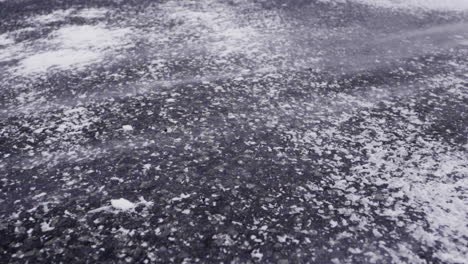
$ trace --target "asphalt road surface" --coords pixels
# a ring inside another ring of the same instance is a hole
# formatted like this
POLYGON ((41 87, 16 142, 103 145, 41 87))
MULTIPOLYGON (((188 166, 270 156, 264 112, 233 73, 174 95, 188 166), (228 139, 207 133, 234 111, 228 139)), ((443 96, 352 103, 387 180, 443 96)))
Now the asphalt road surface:
POLYGON ((346 0, 202 0, 198 1, 98 0, 0 0, 0 263, 360 263, 468 263, 468 3, 464 0, 436 1, 346 0))

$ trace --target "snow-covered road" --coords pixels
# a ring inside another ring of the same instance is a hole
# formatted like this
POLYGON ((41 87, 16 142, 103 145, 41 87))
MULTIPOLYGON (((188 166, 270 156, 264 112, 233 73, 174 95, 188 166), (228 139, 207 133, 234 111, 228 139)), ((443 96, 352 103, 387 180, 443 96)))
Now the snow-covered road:
POLYGON ((208 0, 196 1, 0 0, 0 263, 282 263, 465 263, 468 258, 468 1, 325 0, 208 0))

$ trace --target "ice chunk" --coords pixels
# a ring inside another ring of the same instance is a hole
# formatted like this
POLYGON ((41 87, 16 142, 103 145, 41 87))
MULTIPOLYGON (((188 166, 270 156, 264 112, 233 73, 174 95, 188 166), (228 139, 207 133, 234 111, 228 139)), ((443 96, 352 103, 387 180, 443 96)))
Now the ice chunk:
POLYGON ((41 231, 43 232, 47 232, 55 229, 53 228, 55 227, 52 227, 48 224, 50 223, 44 222, 42 223, 41 224, 41 231))
POLYGON ((122 126, 122 129, 125 131, 132 131, 133 129, 134 128, 130 125, 126 125, 122 126))
POLYGON ((111 200, 111 204, 114 208, 119 210, 126 211, 133 210, 136 206, 136 205, 128 200, 124 199, 125 198, 121 198, 119 199, 115 199, 111 200))
POLYGON ((252 251, 251 254, 252 257, 260 261, 261 261, 262 257, 263 259, 263 254, 261 253, 259 249, 256 249, 252 251))

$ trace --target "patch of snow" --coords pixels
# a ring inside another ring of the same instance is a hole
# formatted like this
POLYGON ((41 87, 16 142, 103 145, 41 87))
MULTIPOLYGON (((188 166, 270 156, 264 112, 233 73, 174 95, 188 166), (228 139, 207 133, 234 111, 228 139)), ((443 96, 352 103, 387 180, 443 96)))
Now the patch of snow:
POLYGON ((213 240, 214 239, 224 246, 230 246, 234 244, 235 243, 231 237, 227 234, 217 234, 213 236, 213 240))
POLYGON ((214 47, 220 50, 221 56, 225 56, 234 53, 239 53, 246 52, 245 48, 252 52, 258 50, 255 44, 252 40, 258 37, 259 33, 254 29, 250 27, 240 27, 236 28, 229 28, 220 32, 216 33, 215 37, 219 38, 218 41, 213 43, 214 47))
POLYGON ((107 212, 116 213, 123 211, 125 212, 128 211, 133 211, 138 205, 142 205, 146 207, 152 207, 154 203, 150 201, 145 200, 143 197, 139 197, 139 202, 134 203, 124 198, 117 199, 113 199, 110 201, 111 205, 109 206, 103 206, 89 211, 89 213, 107 212))
POLYGON ((43 232, 47 232, 55 229, 53 228, 55 227, 50 226, 50 224, 46 222, 42 222, 44 223, 41 223, 41 231, 43 232))
POLYGON ((10 59, 20 57, 21 59, 17 68, 18 73, 26 75, 33 74, 44 73, 50 70, 60 70, 79 69, 85 66, 102 61, 110 51, 128 44, 126 37, 130 30, 126 28, 109 29, 101 25, 74 25, 60 28, 51 34, 49 39, 40 41, 45 50, 39 50, 33 46, 13 49, 4 54, 0 54, 0 59, 10 59))
POLYGON ((105 16, 108 11, 108 10, 101 8, 86 8, 77 12, 75 15, 83 18, 90 19, 101 18, 105 16))
POLYGON ((104 17, 109 10, 102 8, 85 8, 77 11, 76 9, 72 8, 71 9, 59 10, 54 11, 50 13, 41 15, 37 15, 29 19, 32 23, 39 24, 45 24, 64 21, 68 18, 73 17, 79 17, 87 19, 91 19, 100 18, 104 17))
POLYGON ((463 39, 465 40, 460 40, 459 39, 458 44, 464 46, 468 46, 468 39, 463 39))
POLYGON ((59 45, 64 48, 83 49, 105 49, 113 46, 122 44, 126 34, 130 33, 130 29, 108 29, 101 25, 74 25, 60 28, 53 34, 54 38, 52 42, 59 45))
POLYGON ((124 180, 120 178, 113 176, 115 177, 112 177, 109 179, 117 181, 121 183, 125 182, 124 181, 124 180))
POLYGON ((149 207, 153 206, 154 203, 150 201, 145 200, 144 197, 140 197, 139 200, 141 201, 137 204, 141 204, 147 207, 149 207))
POLYGON ((171 201, 172 202, 177 202, 190 197, 190 194, 186 194, 182 193, 180 196, 172 198, 171 201))
POLYGON ((14 41, 10 38, 9 38, 7 34, 0 34, 0 46, 4 46, 9 45, 14 43, 14 41))
POLYGON ((238 17, 236 16, 235 11, 222 5, 215 5, 205 6, 203 11, 195 10, 185 6, 169 4, 164 6, 167 11, 169 18, 178 21, 184 21, 184 30, 189 30, 202 35, 200 39, 210 52, 214 53, 215 55, 223 57, 234 54, 239 54, 252 53, 263 47, 263 37, 253 27, 241 25, 238 17))
POLYGON ((30 19, 32 23, 37 23, 44 24, 62 21, 63 20, 67 17, 74 11, 76 11, 73 9, 69 9, 65 10, 57 10, 52 12, 52 13, 41 15, 36 16, 30 19))
POLYGON ((263 255, 260 251, 259 249, 256 249, 252 251, 251 256, 259 261, 261 261, 263 257, 263 255))
POLYGON ((97 61, 101 57, 98 53, 90 51, 81 50, 79 51, 71 49, 63 49, 65 50, 52 51, 48 51, 41 53, 35 54, 26 58, 20 62, 19 69, 20 73, 28 74, 45 72, 53 68, 60 69, 66 69, 72 67, 82 67, 97 61))
MULTIPOLYGON (((416 90, 409 89, 403 92, 398 89, 386 91, 376 87, 364 94, 357 93, 341 94, 335 97, 326 108, 327 113, 341 109, 326 120, 334 125, 327 128, 313 129, 306 133, 287 132, 294 141, 298 140, 298 147, 312 150, 320 157, 331 150, 341 152, 344 157, 353 163, 349 171, 339 171, 345 167, 339 159, 319 159, 318 164, 326 163, 333 168, 332 177, 335 182, 334 187, 345 192, 346 199, 351 203, 357 203, 367 208, 374 203, 373 198, 359 193, 353 186, 357 183, 376 186, 386 186, 385 190, 399 190, 392 192, 382 192, 376 195, 389 202, 397 201, 406 196, 408 200, 382 210, 379 214, 395 221, 396 226, 404 228, 416 239, 428 247, 435 248, 434 255, 445 263, 462 263, 468 256, 464 247, 467 243, 468 229, 466 222, 468 208, 464 187, 467 186, 468 166, 466 151, 453 146, 440 139, 427 136, 426 129, 432 125, 431 117, 421 120, 418 112, 413 108, 417 101, 416 90), (377 105, 380 101, 391 106, 392 112, 400 119, 401 127, 390 127, 384 118, 370 116, 369 111, 379 111, 377 105), (364 122, 356 126, 363 130, 358 133, 353 134, 341 129, 340 124, 347 123, 357 113, 362 114, 364 122), (425 214, 425 221, 415 221, 406 217, 405 207, 413 208, 425 214), (343 147, 338 141, 361 145, 352 155, 349 149, 343 147), (396 106, 397 101, 410 100, 409 107, 396 106)), ((447 92, 446 97, 459 101, 467 97, 467 89, 463 86, 465 79, 446 75, 424 79, 425 91, 443 86, 447 92)), ((407 244, 401 243, 384 249, 397 263, 401 256, 409 259, 411 263, 425 263, 407 244)), ((350 220, 361 223, 361 229, 375 221, 372 216, 364 214, 353 214, 350 220)), ((294 115, 298 115, 306 106, 298 107, 295 101, 294 115)), ((385 236, 383 230, 374 229, 373 234, 377 237, 385 236)), ((331 226, 339 226, 339 222, 330 221, 331 226)), ((311 119, 317 112, 303 116, 311 119)), ((373 249, 362 249, 367 254, 373 249)))
POLYGON ((133 127, 130 125, 124 125, 123 127, 122 125, 122 130, 125 131, 133 131, 133 127))
POLYGON ((352 1, 374 6, 379 7, 389 8, 408 9, 423 9, 432 10, 455 11, 463 11, 468 10, 468 1, 464 0, 352 0, 352 1))
POLYGON ((33 196, 33 199, 37 199, 42 197, 46 195, 46 193, 44 192, 42 193, 41 193, 37 195, 33 196))
POLYGON ((111 200, 111 204, 113 208, 123 211, 128 211, 133 210, 136 206, 136 204, 129 201, 129 200, 122 198, 118 199, 115 199, 111 200))
POLYGON ((111 206, 104 206, 97 208, 89 211, 89 213, 96 213, 106 211, 111 211, 112 207, 111 209, 111 206))

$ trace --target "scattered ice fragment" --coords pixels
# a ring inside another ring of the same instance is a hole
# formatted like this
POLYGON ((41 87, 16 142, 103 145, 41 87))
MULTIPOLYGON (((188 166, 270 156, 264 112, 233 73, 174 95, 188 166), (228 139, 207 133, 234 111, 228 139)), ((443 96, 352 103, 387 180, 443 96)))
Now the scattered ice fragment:
POLYGON ((148 201, 143 198, 145 197, 141 197, 139 198, 140 202, 137 204, 141 204, 147 207, 149 207, 153 205, 154 203, 152 201, 148 201))
POLYGON ((125 131, 133 131, 133 127, 130 125, 125 125, 121 127, 123 128, 122 129, 125 131))
POLYGON ((83 18, 90 19, 100 18, 105 16, 108 11, 109 10, 104 9, 92 8, 86 8, 81 10, 76 14, 76 15, 83 18))
POLYGON ((218 242, 216 243, 225 246, 230 246, 234 244, 234 242, 231 237, 227 234, 217 234, 213 236, 213 240, 214 239, 218 242))
POLYGON ((337 258, 333 258, 332 260, 331 258, 331 263, 336 264, 341 264, 340 260, 337 258))
POLYGON ((287 236, 288 235, 283 235, 285 236, 277 236, 279 242, 282 243, 286 242, 287 236))
POLYGON ((112 208, 109 206, 103 206, 98 208, 88 211, 90 212, 88 213, 96 213, 104 211, 108 211, 112 208))
POLYGON ((123 198, 119 198, 121 199, 115 199, 111 200, 111 204, 114 208, 119 210, 126 211, 133 210, 136 206, 135 204, 123 198))
POLYGON ((42 232, 46 232, 50 231, 54 229, 54 227, 52 227, 48 224, 50 223, 44 222, 42 223, 41 224, 41 230, 42 232))
POLYGON ((44 192, 41 193, 34 196, 33 195, 33 199, 37 199, 42 197, 46 195, 46 193, 44 192))
POLYGON ((186 194, 182 193, 179 197, 175 197, 171 199, 171 202, 175 202, 180 201, 189 197, 190 197, 190 194, 186 194))
POLYGON ((114 180, 119 182, 122 183, 124 182, 124 180, 120 178, 113 176, 115 177, 111 177, 110 180, 114 180))
POLYGON ((358 254, 362 253, 362 250, 358 248, 349 248, 348 251, 353 254, 358 254))
POLYGON ((35 129, 33 132, 33 133, 38 134, 44 131, 46 129, 44 128, 37 128, 39 129, 35 129))
POLYGON ((259 259, 257 260, 261 261, 263 257, 263 255, 260 251, 259 249, 256 249, 252 251, 251 256, 254 258, 259 259))
POLYGON ((377 237, 381 237, 382 235, 378 230, 374 228, 372 231, 373 235, 377 237))

